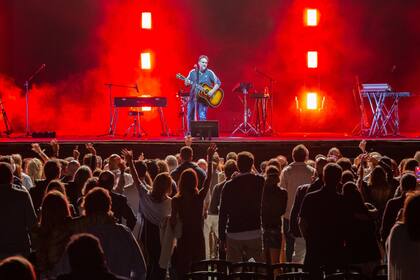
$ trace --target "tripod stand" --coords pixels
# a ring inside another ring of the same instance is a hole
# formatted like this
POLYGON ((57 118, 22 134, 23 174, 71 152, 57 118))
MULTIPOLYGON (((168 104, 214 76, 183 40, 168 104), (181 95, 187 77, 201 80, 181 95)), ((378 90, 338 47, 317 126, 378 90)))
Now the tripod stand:
POLYGON ((246 135, 248 135, 251 133, 255 134, 253 135, 258 135, 258 134, 257 130, 253 127, 251 123, 248 122, 248 111, 249 111, 247 103, 247 99, 248 91, 252 84, 248 83, 240 83, 239 86, 236 86, 233 91, 237 91, 235 92, 241 91, 243 95, 243 100, 244 110, 243 115, 244 121, 232 132, 231 136, 232 136, 238 132, 240 132, 246 135))

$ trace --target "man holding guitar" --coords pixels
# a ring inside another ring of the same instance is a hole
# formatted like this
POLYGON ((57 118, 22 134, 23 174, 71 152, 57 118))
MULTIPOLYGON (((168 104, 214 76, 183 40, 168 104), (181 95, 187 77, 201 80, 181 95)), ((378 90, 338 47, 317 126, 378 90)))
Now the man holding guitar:
POLYGON ((194 67, 188 74, 187 78, 183 78, 181 74, 176 76, 183 80, 186 86, 191 85, 190 96, 188 106, 188 130, 190 133, 190 122, 193 120, 206 120, 207 114, 208 106, 217 107, 223 99, 223 92, 220 88, 221 82, 214 72, 207 68, 208 62, 208 57, 205 55, 201 55, 198 60, 198 67, 196 64, 194 67))

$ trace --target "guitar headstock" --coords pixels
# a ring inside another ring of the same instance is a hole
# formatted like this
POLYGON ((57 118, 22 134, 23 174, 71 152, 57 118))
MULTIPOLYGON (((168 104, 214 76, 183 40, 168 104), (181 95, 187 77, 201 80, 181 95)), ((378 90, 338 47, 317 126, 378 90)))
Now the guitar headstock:
POLYGON ((186 79, 182 74, 178 73, 176 74, 176 78, 177 78, 181 80, 185 80, 186 79))

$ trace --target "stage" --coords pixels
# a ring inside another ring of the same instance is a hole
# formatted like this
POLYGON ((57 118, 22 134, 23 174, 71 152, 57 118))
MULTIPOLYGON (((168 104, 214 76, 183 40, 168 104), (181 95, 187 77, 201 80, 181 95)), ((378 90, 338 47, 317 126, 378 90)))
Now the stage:
MULTIPOLYGON (((363 138, 368 141, 367 147, 368 151, 375 151, 399 161, 404 158, 413 157, 415 152, 420 149, 420 138, 418 133, 408 133, 398 137, 376 138, 366 138, 359 136, 353 136, 342 133, 280 133, 276 136, 252 137, 233 137, 223 134, 219 137, 204 140, 197 138, 193 138, 194 159, 204 158, 205 150, 209 142, 217 142, 219 154, 224 158, 229 151, 239 152, 246 150, 253 153, 257 163, 271 158, 281 154, 287 157, 291 162, 291 152, 294 146, 301 143, 307 146, 310 152, 310 158, 314 158, 319 153, 326 154, 331 147, 338 147, 346 157, 355 158, 360 152, 358 145, 363 138)), ((133 149, 136 155, 143 152, 147 159, 162 158, 169 154, 176 154, 184 144, 184 137, 149 137, 95 136, 68 136, 57 138, 60 145, 60 157, 64 158, 72 155, 72 149, 78 144, 82 157, 85 151, 84 143, 93 142, 99 155, 106 157, 113 153, 119 153, 122 148, 133 149)), ((0 141, 0 154, 20 153, 24 157, 32 157, 36 155, 31 151, 30 143, 40 143, 42 148, 46 150, 46 154, 52 154, 49 145, 50 138, 14 137, 2 137, 0 141)))

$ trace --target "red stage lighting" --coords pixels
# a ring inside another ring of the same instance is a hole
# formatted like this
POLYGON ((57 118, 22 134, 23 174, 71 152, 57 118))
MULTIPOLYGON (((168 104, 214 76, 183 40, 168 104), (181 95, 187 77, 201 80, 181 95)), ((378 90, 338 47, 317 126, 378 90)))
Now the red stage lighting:
POLYGON ((306 95, 306 109, 309 110, 317 110, 318 108, 318 94, 315 92, 307 92, 306 95))
POLYGON ((308 51, 307 54, 307 67, 310 68, 317 68, 318 66, 318 52, 316 51, 308 51))
POLYGON ((152 16, 151 12, 142 12, 141 17, 141 25, 142 29, 151 29, 152 27, 152 16))
POLYGON ((143 52, 145 53, 141 53, 140 62, 142 71, 143 70, 150 70, 152 67, 151 57, 151 53, 149 52, 143 52))
MULTIPOLYGON (((152 110, 152 107, 141 107, 141 111, 143 112, 147 112, 152 110)), ((140 95, 140 97, 151 97, 151 95, 147 94, 142 94, 144 95, 140 95)))
POLYGON ((305 12, 305 22, 307 26, 317 26, 319 21, 319 14, 317 9, 306 9, 305 12))

